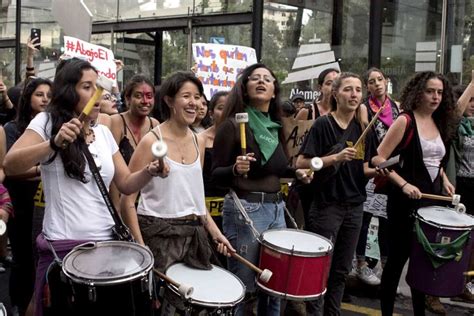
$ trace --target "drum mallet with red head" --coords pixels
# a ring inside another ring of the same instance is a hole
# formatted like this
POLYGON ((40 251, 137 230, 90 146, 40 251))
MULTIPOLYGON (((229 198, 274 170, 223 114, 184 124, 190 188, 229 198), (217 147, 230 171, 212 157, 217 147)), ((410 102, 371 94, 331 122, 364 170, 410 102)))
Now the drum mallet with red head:
POLYGON ((311 176, 315 173, 314 172, 321 170, 323 166, 323 162, 321 158, 317 157, 313 157, 310 162, 310 168, 307 172, 308 177, 309 176, 311 176))
MULTIPOLYGON (((241 150, 242 156, 246 156, 247 152, 246 139, 245 124, 248 123, 248 113, 242 112, 244 113, 236 113, 235 115, 235 119, 238 124, 239 124, 240 128, 241 150)), ((246 178, 248 174, 244 174, 243 177, 246 178)))
POLYGON ((271 278, 273 273, 270 270, 266 269, 262 270, 246 259, 238 254, 234 252, 231 252, 232 257, 246 266, 255 272, 259 275, 259 278, 262 282, 267 283, 270 279, 271 278))
POLYGON ((151 149, 153 157, 159 161, 159 168, 158 172, 162 172, 164 167, 164 158, 167 154, 168 148, 165 142, 161 140, 156 140, 152 145, 151 149))
POLYGON ((155 273, 162 279, 168 283, 174 286, 178 289, 179 294, 183 296, 185 299, 189 299, 193 293, 195 289, 191 286, 181 283, 181 284, 177 282, 165 274, 161 272, 156 269, 153 269, 154 273, 155 273))

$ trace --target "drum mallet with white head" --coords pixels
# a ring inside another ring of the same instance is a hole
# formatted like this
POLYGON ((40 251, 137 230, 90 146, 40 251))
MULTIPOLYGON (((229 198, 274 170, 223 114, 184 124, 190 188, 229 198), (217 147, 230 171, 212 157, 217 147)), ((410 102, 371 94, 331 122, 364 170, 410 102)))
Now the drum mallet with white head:
MULTIPOLYGON (((246 139, 245 124, 248 123, 248 113, 242 112, 244 113, 236 113, 235 115, 235 119, 238 124, 239 124, 240 128, 241 149, 242 156, 246 156, 247 152, 246 139)), ((245 179, 247 176, 246 172, 243 176, 245 179)))
POLYGON ((168 149, 167 145, 164 141, 160 140, 156 140, 152 145, 151 149, 153 157, 159 161, 159 165, 158 172, 162 172, 164 167, 164 158, 167 154, 168 149))
POLYGON ((308 177, 309 176, 311 176, 315 173, 314 172, 321 170, 323 166, 323 162, 321 158, 317 157, 313 157, 310 162, 310 168, 307 172, 308 177))
POLYGON ((181 283, 181 284, 177 282, 165 274, 161 272, 156 269, 153 269, 154 273, 155 273, 162 279, 168 283, 174 286, 178 289, 179 294, 183 296, 185 299, 189 299, 193 293, 195 289, 191 286, 181 283))
POLYGON ((259 278, 262 282, 267 283, 270 279, 271 278, 273 273, 270 270, 266 269, 262 270, 246 259, 238 254, 234 252, 231 252, 232 257, 246 266, 255 272, 259 275, 259 278))
POLYGON ((461 196, 457 194, 455 194, 452 196, 446 196, 430 194, 422 193, 422 198, 427 199, 438 200, 451 202, 453 206, 454 206, 456 211, 463 213, 465 212, 465 208, 464 204, 460 203, 461 196))
POLYGON ((4 235, 7 229, 7 225, 6 225, 5 221, 4 221, 0 219, 0 236, 4 235))

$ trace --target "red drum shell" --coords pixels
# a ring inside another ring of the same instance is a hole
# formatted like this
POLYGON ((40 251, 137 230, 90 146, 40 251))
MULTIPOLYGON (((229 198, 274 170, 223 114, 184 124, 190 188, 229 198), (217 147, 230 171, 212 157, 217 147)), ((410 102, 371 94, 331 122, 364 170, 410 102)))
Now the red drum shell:
POLYGON ((332 244, 328 239, 313 233, 292 229, 280 229, 267 231, 262 234, 259 269, 269 269, 273 274, 268 283, 264 283, 257 278, 257 285, 268 294, 279 297, 292 300, 312 300, 325 293, 330 266, 331 256, 333 248, 332 244), (315 241, 325 246, 319 247, 314 246, 314 251, 302 250, 298 250, 298 241, 294 246, 294 250, 288 248, 288 242, 295 234, 305 238, 309 242, 315 241), (264 236, 270 234, 280 234, 286 245, 276 244, 274 240, 270 242, 266 236, 264 236))

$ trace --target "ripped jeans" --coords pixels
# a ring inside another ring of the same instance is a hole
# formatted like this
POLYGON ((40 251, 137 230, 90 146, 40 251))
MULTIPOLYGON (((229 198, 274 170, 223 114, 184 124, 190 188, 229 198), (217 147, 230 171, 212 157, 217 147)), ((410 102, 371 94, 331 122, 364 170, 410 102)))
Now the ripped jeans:
MULTIPOLYGON (((225 198, 223 208, 223 230, 225 235, 232 245, 240 255, 256 265, 259 263, 260 245, 256 239, 241 213, 236 206, 232 197, 228 194, 225 198)), ((260 233, 270 229, 285 228, 284 201, 272 203, 250 203, 243 199, 240 200, 249 217, 253 222, 255 229, 260 233)), ((228 267, 231 272, 238 276, 246 286, 247 294, 256 292, 255 272, 232 258, 228 258, 228 267)), ((280 299, 266 294, 260 291, 257 294, 257 315, 280 315, 280 299)), ((236 306, 235 311, 235 315, 247 315, 245 301, 236 306)))

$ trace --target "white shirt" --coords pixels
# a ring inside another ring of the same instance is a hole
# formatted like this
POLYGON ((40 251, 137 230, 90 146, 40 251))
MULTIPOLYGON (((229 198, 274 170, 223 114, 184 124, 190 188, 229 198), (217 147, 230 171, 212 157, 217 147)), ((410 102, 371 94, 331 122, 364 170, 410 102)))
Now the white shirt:
POLYGON ((435 138, 430 140, 425 140, 420 134, 420 141, 423 154, 423 160, 426 167, 430 175, 432 181, 435 180, 439 172, 441 162, 446 152, 445 147, 440 135, 435 138))
MULTIPOLYGON (((43 225, 43 233, 48 240, 62 240, 66 239, 79 240, 106 240, 112 237, 111 231, 114 222, 106 206, 102 196, 87 164, 84 176, 89 180, 86 184, 71 178, 66 175, 59 153, 52 162, 48 163, 49 157, 41 162, 41 174, 46 204, 43 225)), ((118 151, 118 147, 111 133, 106 126, 100 125, 92 127, 95 134, 95 141, 89 145, 89 149, 98 165, 101 164, 100 173, 106 186, 109 187, 115 171, 112 156, 118 151)), ((50 139, 51 131, 51 119, 48 113, 43 112, 38 114, 29 124, 28 128, 39 134, 45 140, 50 139)))
POLYGON ((201 216, 206 214, 205 197, 202 170, 199 151, 195 138, 193 138, 196 150, 198 153, 196 160, 191 164, 187 165, 176 162, 166 157, 164 158, 171 168, 167 178, 154 177, 149 181, 141 191, 140 201, 137 210, 137 214, 165 218, 174 218, 181 217, 193 214, 201 216))

